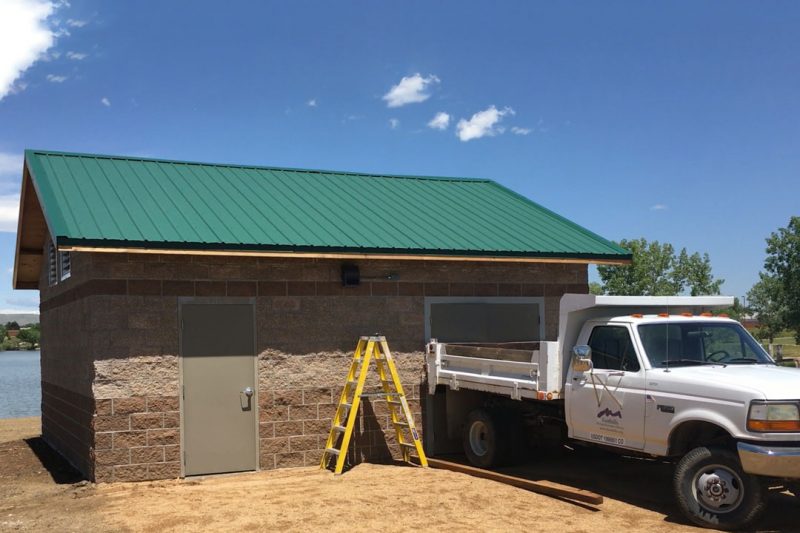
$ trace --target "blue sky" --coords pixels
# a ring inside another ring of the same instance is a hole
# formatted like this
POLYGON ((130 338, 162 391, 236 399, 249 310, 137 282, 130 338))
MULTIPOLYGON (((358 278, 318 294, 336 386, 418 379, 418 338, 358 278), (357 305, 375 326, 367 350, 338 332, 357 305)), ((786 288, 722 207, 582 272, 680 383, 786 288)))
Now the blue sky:
POLYGON ((793 2, 336 2, 119 2, 3 0, 0 9, 0 53, 0 230, 0 310, 36 308, 37 292, 10 290, 16 204, 25 147, 296 167, 492 178, 610 239, 643 237, 710 254, 716 276, 727 279, 722 292, 742 296, 756 280, 764 258, 765 238, 800 211, 800 5, 793 2), (13 7, 17 22, 3 24, 13 7))

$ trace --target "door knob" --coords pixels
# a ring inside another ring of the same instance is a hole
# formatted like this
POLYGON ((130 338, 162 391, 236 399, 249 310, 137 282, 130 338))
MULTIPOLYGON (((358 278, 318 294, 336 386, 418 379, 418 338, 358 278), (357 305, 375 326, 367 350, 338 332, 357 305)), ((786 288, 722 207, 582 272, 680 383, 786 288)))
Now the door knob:
POLYGON ((254 392, 254 391, 251 387, 247 387, 241 392, 244 394, 249 398, 253 396, 254 392))

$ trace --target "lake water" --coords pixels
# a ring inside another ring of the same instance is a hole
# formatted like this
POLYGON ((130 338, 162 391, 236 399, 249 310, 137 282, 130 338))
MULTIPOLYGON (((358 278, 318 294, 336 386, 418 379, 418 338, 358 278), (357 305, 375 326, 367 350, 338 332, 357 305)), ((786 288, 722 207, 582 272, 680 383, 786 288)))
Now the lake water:
POLYGON ((10 418, 40 416, 41 412, 40 356, 40 351, 0 351, 0 418, 10 418))

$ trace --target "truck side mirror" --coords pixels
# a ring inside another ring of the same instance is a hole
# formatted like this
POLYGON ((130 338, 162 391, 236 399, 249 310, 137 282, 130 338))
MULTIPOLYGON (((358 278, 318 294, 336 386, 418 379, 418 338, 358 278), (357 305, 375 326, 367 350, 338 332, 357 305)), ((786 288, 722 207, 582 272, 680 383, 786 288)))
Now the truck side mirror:
POLYGON ((593 366, 591 359, 591 348, 587 345, 578 345, 572 348, 572 365, 575 372, 586 372, 591 370, 593 366))

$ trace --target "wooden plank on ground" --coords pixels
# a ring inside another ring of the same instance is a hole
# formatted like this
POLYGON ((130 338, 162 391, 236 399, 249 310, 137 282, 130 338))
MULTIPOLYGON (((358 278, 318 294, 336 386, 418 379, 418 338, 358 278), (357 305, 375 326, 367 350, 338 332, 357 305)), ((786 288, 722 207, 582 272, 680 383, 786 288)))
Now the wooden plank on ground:
POLYGON ((452 462, 438 459, 428 458, 429 467, 444 469, 462 473, 477 477, 496 481, 542 494, 559 497, 594 505, 602 504, 604 500, 603 496, 592 492, 545 481, 533 481, 492 471, 452 462))

